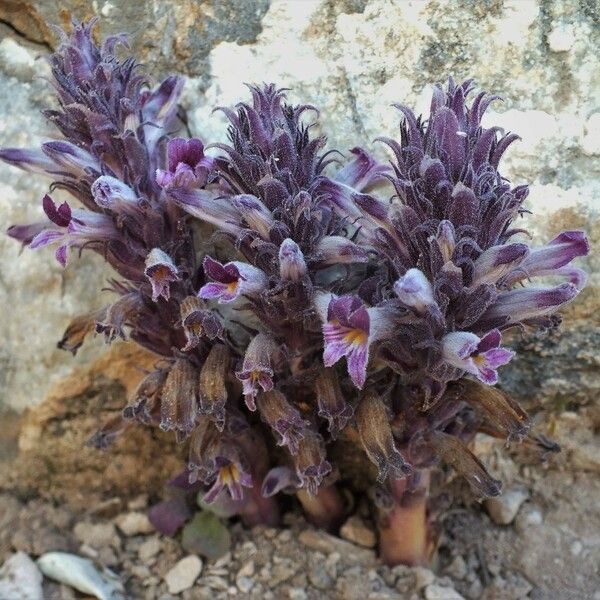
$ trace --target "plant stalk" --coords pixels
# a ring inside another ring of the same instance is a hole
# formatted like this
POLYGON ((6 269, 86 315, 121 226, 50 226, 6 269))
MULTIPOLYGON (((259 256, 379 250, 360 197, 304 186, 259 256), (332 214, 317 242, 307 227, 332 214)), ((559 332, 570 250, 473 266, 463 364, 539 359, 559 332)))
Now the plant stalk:
POLYGON ((426 506, 429 486, 429 471, 423 471, 417 489, 407 489, 410 479, 402 479, 390 480, 393 503, 391 509, 381 510, 378 524, 380 556, 385 563, 390 566, 401 564, 410 566, 425 565, 429 564, 433 549, 427 526, 427 510, 426 506))
POLYGON ((298 490, 296 494, 303 507, 308 521, 317 527, 324 529, 330 532, 335 532, 340 526, 343 520, 345 512, 343 500, 336 486, 333 484, 328 486, 324 486, 319 489, 316 495, 312 495, 304 489, 298 490))

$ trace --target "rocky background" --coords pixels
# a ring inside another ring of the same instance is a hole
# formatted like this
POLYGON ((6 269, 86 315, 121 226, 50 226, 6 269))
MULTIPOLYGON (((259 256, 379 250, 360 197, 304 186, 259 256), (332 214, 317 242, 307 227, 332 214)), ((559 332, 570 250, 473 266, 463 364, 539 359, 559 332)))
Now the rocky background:
MULTIPOLYGON (((290 98, 319 105, 330 145, 345 152, 355 144, 370 146, 377 135, 395 135, 399 116, 389 105, 396 100, 426 111, 431 84, 452 74, 456 79, 474 77, 481 87, 503 96, 487 119, 523 137, 508 152, 503 172, 515 182, 532 184, 526 225, 539 244, 566 228, 586 228, 593 246, 586 264, 591 283, 565 315, 563 329, 550 335, 513 339, 519 355, 502 373, 503 386, 523 401, 563 446, 563 455, 545 467, 520 465, 487 440, 480 440, 480 449, 508 489, 506 505, 517 506, 510 518, 476 508, 447 518, 438 572, 451 578, 444 583, 470 598, 591 598, 600 588, 600 517, 598 477, 600 470, 600 350, 600 254, 597 247, 600 236, 600 6, 597 0, 196 0, 166 1, 0 0, 0 145, 33 145, 49 136, 39 111, 51 103, 43 56, 57 43, 48 22, 67 27, 71 14, 82 20, 98 14, 100 33, 130 32, 133 49, 158 77, 173 71, 188 77, 184 102, 190 133, 213 142, 224 137, 224 122, 211 108, 247 97, 243 82, 273 81, 291 89, 290 98)), ((63 271, 48 252, 21 252, 15 242, 0 236, 0 337, 0 454, 4 487, 13 489, 13 518, 3 521, 0 502, 0 525, 12 530, 16 516, 32 528, 27 515, 36 509, 19 503, 37 497, 69 506, 68 526, 81 519, 81 512, 113 495, 132 497, 142 489, 156 496, 177 458, 163 439, 143 432, 107 457, 80 448, 101 414, 119 409, 138 372, 152 358, 122 344, 108 350, 98 338, 73 357, 55 348, 71 316, 102 304, 99 291, 110 272, 89 253, 63 271)), ((35 219, 47 182, 0 164, 0 212, 3 226, 35 219)), ((274 597, 366 597, 380 584, 352 596, 353 583, 319 587, 290 575, 275 586, 274 597)), ((437 580, 402 591, 388 572, 378 597, 453 598, 425 593, 437 580)), ((34 548, 8 536, 2 551, 21 550, 35 556, 55 547, 34 548)), ((131 568, 136 565, 120 542, 115 562, 135 581, 131 568)), ((370 557, 355 579, 376 582, 384 576, 369 565, 370 557)), ((259 534, 255 544, 271 544, 271 554, 260 555, 266 570, 278 548, 259 534)), ((166 583, 153 582, 149 596, 167 593, 166 583)), ((180 549, 161 568, 166 574, 179 557, 180 549)), ((230 566, 230 586, 243 597, 230 566)), ((240 533, 234 542, 243 545, 250 537, 240 533)), ((329 556, 340 551, 308 549, 329 556)), ((73 535, 63 544, 79 543, 73 535)))

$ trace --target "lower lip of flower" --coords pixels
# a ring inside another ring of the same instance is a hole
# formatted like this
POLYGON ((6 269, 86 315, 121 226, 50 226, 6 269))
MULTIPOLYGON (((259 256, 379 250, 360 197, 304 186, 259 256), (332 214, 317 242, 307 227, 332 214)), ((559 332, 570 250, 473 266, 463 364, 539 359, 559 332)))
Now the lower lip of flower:
POLYGON ((344 338, 345 342, 351 345, 359 346, 366 344, 368 338, 368 334, 361 330, 357 329, 353 329, 346 334, 344 338))

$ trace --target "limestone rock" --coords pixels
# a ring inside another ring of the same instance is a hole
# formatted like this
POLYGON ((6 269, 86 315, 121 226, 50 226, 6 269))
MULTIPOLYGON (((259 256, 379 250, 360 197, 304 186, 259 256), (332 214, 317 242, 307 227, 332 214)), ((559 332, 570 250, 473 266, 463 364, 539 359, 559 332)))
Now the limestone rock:
POLYGON ((501 525, 508 525, 514 520, 520 507, 529 495, 525 489, 515 488, 504 491, 499 497, 489 498, 485 501, 486 508, 490 516, 495 523, 501 525))
POLYGON ((168 571, 164 577, 169 593, 174 594, 178 594, 192 587, 202 570, 203 565, 201 559, 197 556, 193 555, 189 555, 178 562, 168 571))
POLYGON ((42 582, 43 578, 41 572, 28 555, 22 552, 17 552, 7 559, 0 570, 0 598, 4 598, 12 600, 43 600, 42 582))
POLYGON ((368 526, 359 516, 351 516, 342 526, 340 532, 341 537, 360 546, 368 548, 373 548, 376 544, 376 536, 373 528, 368 526))

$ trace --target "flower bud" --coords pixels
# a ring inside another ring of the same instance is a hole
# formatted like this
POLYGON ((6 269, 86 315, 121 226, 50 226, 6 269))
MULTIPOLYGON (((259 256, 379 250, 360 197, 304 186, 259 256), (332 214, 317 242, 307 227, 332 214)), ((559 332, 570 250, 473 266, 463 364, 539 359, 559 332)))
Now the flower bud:
POLYGON ((483 284, 494 284, 508 274, 516 267, 524 261, 529 253, 529 249, 527 245, 519 243, 489 247, 475 261, 471 287, 483 284))
POLYGON ((419 314, 423 314, 429 306, 435 305, 435 300, 433 294, 433 288, 430 282, 422 271, 416 268, 411 268, 399 279, 393 284, 394 291, 403 304, 412 308, 419 314))
POLYGON ((298 245, 291 239, 287 238, 280 244, 279 254, 280 276, 283 280, 298 282, 306 275, 307 269, 303 254, 298 245))

